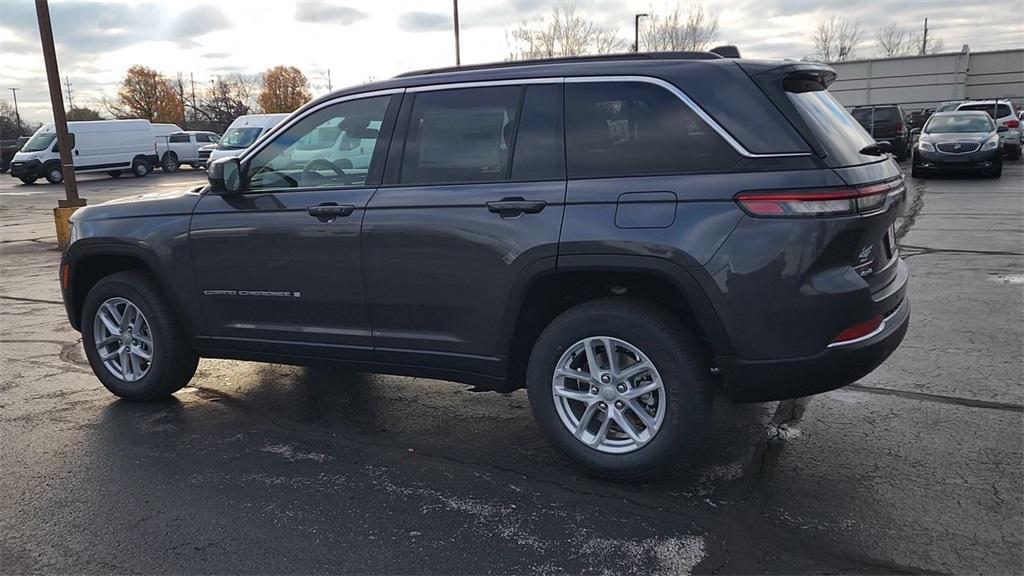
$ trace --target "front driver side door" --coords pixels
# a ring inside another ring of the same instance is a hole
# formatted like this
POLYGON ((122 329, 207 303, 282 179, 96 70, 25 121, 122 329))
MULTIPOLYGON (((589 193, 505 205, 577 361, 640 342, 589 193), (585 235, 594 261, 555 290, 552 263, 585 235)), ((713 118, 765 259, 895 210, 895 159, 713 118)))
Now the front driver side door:
POLYGON ((399 99, 390 92, 373 96, 336 102, 312 110, 245 156, 242 167, 246 182, 242 193, 230 195, 203 194, 195 209, 190 228, 190 242, 197 291, 205 316, 205 345, 209 347, 365 360, 373 358, 370 325, 363 298, 360 230, 364 209, 379 183, 391 127, 399 99), (355 159, 339 142, 348 142, 357 137, 366 154, 355 159), (325 132, 336 133, 338 138, 325 138, 325 132))

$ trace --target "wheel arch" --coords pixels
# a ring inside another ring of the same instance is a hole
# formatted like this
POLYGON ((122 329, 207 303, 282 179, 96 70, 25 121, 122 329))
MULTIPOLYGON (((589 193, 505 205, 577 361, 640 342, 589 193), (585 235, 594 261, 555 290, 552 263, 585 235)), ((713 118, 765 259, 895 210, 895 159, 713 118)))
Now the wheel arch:
POLYGON ((632 296, 652 303, 671 311, 705 343, 711 355, 730 354, 731 344, 728 335, 702 288, 687 270, 662 258, 628 255, 574 255, 559 257, 557 267, 544 269, 526 278, 514 286, 502 326, 506 327, 499 340, 499 350, 505 357, 505 380, 509 389, 520 388, 524 382, 526 363, 533 343, 542 330, 557 316, 572 306, 611 295, 632 296))
POLYGON ((190 318, 185 312, 185 308, 176 294, 165 289, 166 284, 162 266, 157 255, 142 247, 128 244, 103 242, 71 247, 62 259, 62 289, 66 310, 72 327, 80 331, 82 310, 85 298, 91 288, 103 278, 115 273, 132 270, 145 271, 153 276, 162 294, 170 304, 178 321, 192 333, 190 318))

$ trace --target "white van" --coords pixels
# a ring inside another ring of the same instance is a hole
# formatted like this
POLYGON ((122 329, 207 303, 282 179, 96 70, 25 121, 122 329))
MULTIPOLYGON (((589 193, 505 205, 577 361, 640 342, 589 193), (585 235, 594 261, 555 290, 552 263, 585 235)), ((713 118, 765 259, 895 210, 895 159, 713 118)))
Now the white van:
MULTIPOLYGON (((73 163, 77 173, 106 172, 113 177, 120 176, 125 171, 130 171, 139 177, 148 175, 152 169, 151 159, 155 154, 152 128, 149 120, 111 120, 99 121, 67 122, 71 138, 73 163)), ((10 167, 10 174, 28 185, 41 177, 54 184, 62 183, 63 179, 54 125, 50 123, 40 127, 13 158, 10 167)))
POLYGON ((286 114, 256 114, 254 115, 244 115, 235 119, 227 129, 210 154, 208 160, 212 161, 221 158, 240 155, 264 133, 278 124, 290 115, 286 114))

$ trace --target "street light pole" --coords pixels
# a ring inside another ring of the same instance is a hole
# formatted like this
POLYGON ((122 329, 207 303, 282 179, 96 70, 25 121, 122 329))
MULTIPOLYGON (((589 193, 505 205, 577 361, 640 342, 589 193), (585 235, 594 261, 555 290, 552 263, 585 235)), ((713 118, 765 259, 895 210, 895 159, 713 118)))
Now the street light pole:
POLYGON ((86 204, 84 199, 79 199, 71 151, 71 139, 68 131, 50 17, 47 0, 35 0, 37 17, 56 132, 66 195, 66 199, 58 201, 58 207, 53 210, 59 248, 65 248, 70 238, 70 224, 68 220, 74 211, 86 204))
POLYGON ((634 17, 634 29, 635 37, 634 48, 634 52, 639 52, 639 24, 640 18, 650 16, 646 13, 637 13, 634 17))
POLYGON ((461 66, 460 47, 460 28, 459 21, 458 0, 453 0, 454 37, 455 39, 455 56, 456 66, 461 66))
POLYGON ((20 117, 17 100, 16 93, 20 88, 9 88, 12 92, 15 112, 16 117, 17 133, 18 137, 22 136, 22 126, 20 121, 20 117))

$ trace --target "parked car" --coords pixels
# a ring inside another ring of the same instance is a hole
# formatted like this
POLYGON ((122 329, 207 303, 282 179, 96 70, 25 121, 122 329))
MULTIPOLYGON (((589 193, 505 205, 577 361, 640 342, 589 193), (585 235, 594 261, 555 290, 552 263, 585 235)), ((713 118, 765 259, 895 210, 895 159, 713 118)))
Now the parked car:
POLYGON ((17 138, 4 140, 0 141, 0 172, 6 172, 9 168, 10 163, 13 157, 29 139, 29 136, 22 136, 17 138))
POLYGON ((186 164, 196 169, 205 165, 206 159, 200 157, 200 149, 218 141, 219 137, 216 133, 203 131, 181 131, 157 138, 157 153, 160 159, 161 169, 165 172, 175 172, 181 164, 186 164))
POLYGON ((906 121, 907 129, 910 130, 923 128, 924 125, 930 117, 936 110, 929 108, 928 109, 918 110, 908 112, 906 116, 906 121))
POLYGON ((1000 146, 1000 136, 1008 130, 1005 126, 996 126, 989 115, 982 111, 935 112, 921 131, 919 140, 913 154, 912 167, 912 177, 921 178, 936 172, 971 172, 984 174, 993 177, 1000 177, 1002 170, 1002 152, 1000 146))
MULTIPOLYGON (((105 120, 97 121, 67 122, 71 138, 72 156, 75 171, 81 173, 106 172, 113 177, 118 177, 125 171, 131 171, 135 176, 143 177, 151 172, 154 155, 154 141, 151 125, 148 120, 105 120)), ((63 177, 54 125, 50 123, 40 127, 13 158, 10 168, 11 176, 21 179, 23 183, 30 184, 43 177, 52 184, 63 183, 63 177)))
POLYGON ((264 133, 274 127, 287 117, 287 114, 256 114, 240 116, 234 120, 210 152, 207 158, 208 162, 219 158, 236 156, 242 153, 264 133))
POLYGON ((889 142, 897 161, 904 161, 910 154, 910 147, 909 130, 906 126, 904 113, 900 105, 874 105, 854 107, 851 114, 877 142, 889 142))
POLYGON ((135 402, 167 397, 190 381, 200 356, 306 364, 334 363, 373 372, 448 379, 502 392, 527 387, 534 414, 553 445, 593 473, 627 479, 652 473, 695 444, 708 424, 716 387, 740 402, 793 398, 845 386, 872 371, 898 347, 909 325, 908 267, 899 256, 893 227, 907 200, 902 172, 826 89, 836 72, 822 63, 745 61, 708 53, 585 57, 425 71, 331 93, 307 104, 237 157, 219 159, 208 166, 209 186, 85 207, 72 217, 72 242, 62 258, 61 289, 71 325, 82 332, 86 355, 99 380, 116 395, 135 402), (370 155, 368 165, 335 161, 331 144, 297 165, 293 154, 306 137, 324 128, 342 130, 370 155))
POLYGON ((963 103, 963 101, 945 101, 935 108, 935 112, 945 112, 956 111, 959 105, 963 103))
POLYGON ((1021 122, 1010 100, 986 100, 984 101, 972 101, 963 103, 958 106, 957 111, 984 111, 995 121, 996 126, 1002 126, 1008 129, 1000 132, 1001 149, 1006 157, 1012 160, 1021 159, 1022 136, 1021 122))

